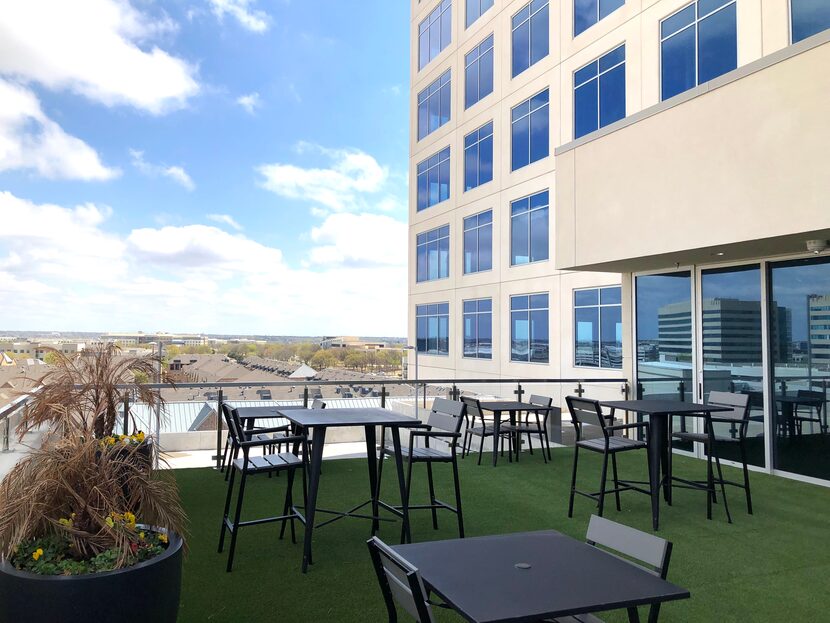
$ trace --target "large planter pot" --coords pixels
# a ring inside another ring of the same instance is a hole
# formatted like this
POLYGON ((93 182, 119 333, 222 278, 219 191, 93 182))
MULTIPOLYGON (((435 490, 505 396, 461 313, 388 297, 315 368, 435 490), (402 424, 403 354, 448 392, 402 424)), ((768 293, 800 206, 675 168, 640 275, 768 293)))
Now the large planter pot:
POLYGON ((170 534, 168 548, 158 556, 125 569, 78 576, 44 576, 18 570, 5 560, 0 561, 0 623, 87 623, 91 622, 146 623, 173 623, 177 620, 180 598, 182 559, 182 540, 178 535, 170 534))

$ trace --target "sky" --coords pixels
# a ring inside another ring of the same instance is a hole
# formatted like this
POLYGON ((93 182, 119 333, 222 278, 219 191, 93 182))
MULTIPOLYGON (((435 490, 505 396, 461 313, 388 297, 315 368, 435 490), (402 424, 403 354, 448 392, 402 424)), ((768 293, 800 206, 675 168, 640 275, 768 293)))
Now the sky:
POLYGON ((0 11, 0 330, 153 331, 289 335, 406 335, 409 4, 403 1, 373 0, 357 3, 333 0, 9 0, 0 11))

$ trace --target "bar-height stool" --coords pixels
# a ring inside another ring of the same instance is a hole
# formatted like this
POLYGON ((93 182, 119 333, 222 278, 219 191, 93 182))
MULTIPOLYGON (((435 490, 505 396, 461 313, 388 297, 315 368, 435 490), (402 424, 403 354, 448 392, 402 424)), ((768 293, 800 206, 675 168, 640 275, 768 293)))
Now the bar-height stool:
POLYGON ((649 426, 648 422, 637 422, 629 424, 609 425, 605 421, 610 417, 603 414, 599 402, 572 396, 567 396, 566 401, 571 415, 576 437, 569 503, 568 516, 572 518, 575 493, 597 501, 598 515, 602 516, 606 493, 614 493, 617 511, 621 510, 619 492, 633 490, 652 496, 654 480, 647 457, 649 468, 649 482, 619 480, 616 459, 616 455, 621 452, 645 449, 648 456, 648 436, 649 426), (576 480, 579 449, 589 450, 603 455, 600 491, 592 493, 576 490, 576 480), (632 430, 641 429, 645 431, 645 441, 612 435, 616 431, 632 430), (584 426, 598 427, 602 434, 600 438, 584 439, 584 426), (606 489, 608 460, 611 458, 614 489, 606 489), (648 490, 635 485, 649 484, 648 490))
MULTIPOLYGON (((290 426, 286 425, 270 428, 259 427, 249 430, 241 428, 242 436, 246 441, 269 442, 261 444, 264 454, 274 452, 275 446, 281 450, 282 443, 280 439, 290 434, 290 426)), ((223 455, 222 468, 225 474, 225 482, 229 478, 231 471, 231 463, 238 458, 240 448, 232 433, 229 422, 234 408, 224 401, 221 406, 221 416, 225 420, 228 431, 228 439, 225 446, 227 456, 223 455)))
MULTIPOLYGON (((460 430, 465 418, 466 406, 463 402, 435 398, 426 424, 411 430, 409 445, 401 448, 403 458, 408 464, 405 489, 405 498, 401 507, 384 504, 387 509, 402 517, 411 510, 430 509, 432 516, 433 528, 438 530, 437 510, 444 509, 456 514, 460 538, 464 538, 464 527, 457 459, 457 448, 461 437, 460 430), (455 498, 455 506, 437 499, 435 493, 432 467, 433 463, 449 463, 452 467, 455 498), (414 463, 426 463, 429 494, 429 504, 412 506, 409 503, 411 493, 412 471, 414 463), (448 452, 430 445, 430 440, 443 442, 450 448, 448 452), (419 438, 424 440, 424 447, 414 447, 419 438)), ((381 429, 380 458, 377 475, 377 490, 379 499, 384 456, 394 457, 394 449, 385 445, 385 429, 381 429)), ((402 529, 401 542, 405 541, 405 535, 402 529)))
MULTIPOLYGON (((548 419, 550 415, 551 398, 538 395, 530 395, 524 422, 521 421, 521 415, 519 415, 515 424, 508 422, 501 425, 500 431, 512 435, 518 434, 519 442, 523 433, 527 436, 530 453, 533 454, 532 441, 532 435, 538 435, 542 455, 545 463, 552 458, 550 452, 550 445, 547 430, 548 419), (538 410, 532 410, 532 404, 545 408, 543 414, 538 410)), ((521 444, 517 443, 514 449, 517 461, 521 444)))
POLYGON ((417 623, 434 623, 432 604, 428 598, 428 594, 417 568, 399 555, 377 537, 372 537, 367 543, 375 572, 387 610, 389 623, 397 623, 398 619, 396 603, 400 605, 417 623))
POLYGON ((803 424, 806 422, 818 424, 820 433, 824 434, 828 433, 827 415, 824 409, 825 396, 823 392, 811 390, 805 390, 801 389, 797 391, 796 398, 803 398, 805 403, 796 403, 793 407, 793 416, 797 434, 801 436, 803 429, 803 424), (806 412, 801 411, 802 405, 806 407, 806 412), (815 409, 815 417, 813 417, 813 409, 815 409))
MULTIPOLYGON (((296 543, 294 520, 304 520, 293 508, 293 487, 295 472, 299 467, 302 474, 303 496, 305 501, 306 491, 305 466, 303 461, 293 453, 268 454, 261 456, 249 456, 252 448, 265 447, 273 443, 273 439, 255 440, 248 440, 236 410, 229 408, 227 422, 236 446, 243 454, 243 458, 234 458, 229 464, 230 475, 220 534, 218 549, 220 554, 223 549, 226 531, 230 532, 231 540, 226 571, 231 572, 239 529, 244 526, 281 521, 280 539, 284 536, 286 522, 290 522, 292 543, 296 543), (251 475, 263 473, 270 473, 287 471, 288 475, 283 510, 281 515, 245 521, 240 521, 247 478, 251 475), (229 516, 235 478, 238 471, 241 477, 233 519, 229 516)), ((305 448, 307 441, 303 434, 284 438, 285 443, 295 442, 300 444, 305 448)))
POLYGON ((731 517, 726 496, 725 484, 745 489, 748 514, 752 514, 752 507, 745 445, 747 429, 749 421, 749 395, 717 391, 711 391, 707 401, 708 405, 729 407, 732 411, 720 411, 713 415, 703 416, 704 432, 672 432, 672 438, 687 442, 695 442, 703 444, 707 458, 707 481, 690 480, 672 476, 672 485, 681 487, 707 491, 707 518, 712 519, 712 502, 716 500, 716 485, 720 486, 728 522, 731 523, 731 517), (717 443, 739 443, 744 480, 743 484, 724 479, 718 453, 716 447, 717 443), (737 427, 738 437, 716 435, 714 428, 715 423, 730 424, 737 427), (712 466, 713 457, 717 471, 717 478, 715 478, 712 466), (676 480, 681 485, 673 485, 676 480))

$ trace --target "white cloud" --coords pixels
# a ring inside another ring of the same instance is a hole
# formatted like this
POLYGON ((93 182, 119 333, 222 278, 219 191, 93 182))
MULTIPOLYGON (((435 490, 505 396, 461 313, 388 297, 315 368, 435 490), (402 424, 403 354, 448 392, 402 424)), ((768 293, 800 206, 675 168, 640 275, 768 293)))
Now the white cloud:
POLYGON ((23 82, 36 82, 53 91, 68 90, 108 106, 124 104, 157 114, 184 106, 187 100, 199 92, 195 66, 165 51, 152 42, 176 30, 176 24, 163 13, 152 16, 133 7, 125 0, 86 0, 82 2, 55 2, 51 0, 26 0, 5 3, 0 19, 0 73, 23 82))
POLYGON ((387 168, 381 165, 370 155, 356 149, 331 149, 303 142, 297 145, 298 154, 314 153, 319 154, 326 158, 332 165, 327 168, 305 168, 291 164, 277 163, 260 165, 257 170, 262 176, 261 186, 283 197, 305 200, 319 204, 333 211, 355 211, 365 209, 365 196, 381 192, 389 176, 387 168))
POLYGON ((120 172, 116 169, 105 166, 96 151, 82 140, 68 134, 44 113, 36 96, 31 90, 4 80, 0 78, 0 163, 0 171, 11 170, 34 170, 41 176, 53 179, 105 180, 118 176, 120 172))
POLYGON ((385 215, 340 213, 328 216, 322 224, 311 231, 311 240, 318 245, 310 250, 310 264, 315 265, 352 267, 393 266, 405 270, 407 262, 407 224, 385 215))
POLYGON ((160 176, 167 177, 190 191, 195 190, 195 184, 192 179, 182 166, 178 166, 158 165, 147 162, 144 158, 144 152, 139 150, 131 149, 129 151, 133 166, 142 173, 151 177, 160 176))
POLYGON ((221 21, 227 14, 236 19, 241 26, 246 29, 253 32, 260 33, 264 32, 269 28, 270 18, 264 11, 250 8, 256 1, 248 0, 208 0, 214 15, 221 21))
POLYGON ((0 299, 15 301, 4 308, 3 324, 10 329, 47 328, 51 330, 159 330, 228 333, 317 335, 324 334, 404 335, 406 328, 406 281, 402 266, 405 244, 392 245, 377 239, 389 235, 399 240, 406 225, 391 223, 385 215, 334 215, 308 236, 312 241, 310 269, 289 267, 281 250, 206 224, 139 228, 120 236, 107 230, 112 212, 108 207, 89 204, 72 207, 35 203, 0 191, 0 299), (350 241, 340 242, 341 233, 347 233, 350 241))
POLYGON ((236 103, 241 106, 244 110, 250 114, 254 114, 256 110, 262 105, 261 98, 258 92, 252 92, 252 93, 240 96, 236 99, 236 103))
POLYGON ((209 220, 216 222, 225 224, 229 226, 238 231, 245 229, 230 215, 226 214, 209 214, 205 216, 209 220))

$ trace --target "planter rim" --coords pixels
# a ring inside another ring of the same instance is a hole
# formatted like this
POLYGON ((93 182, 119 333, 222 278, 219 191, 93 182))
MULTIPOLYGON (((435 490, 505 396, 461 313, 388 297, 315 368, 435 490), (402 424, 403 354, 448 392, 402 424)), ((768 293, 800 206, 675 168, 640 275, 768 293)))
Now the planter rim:
POLYGON ((0 573, 35 581, 59 582, 92 580, 138 570, 160 562, 174 555, 182 548, 183 540, 180 535, 162 528, 148 526, 144 524, 138 524, 137 528, 168 534, 169 541, 167 549, 157 556, 125 568, 86 574, 70 575, 42 575, 18 569, 5 558, 0 558, 0 573))

